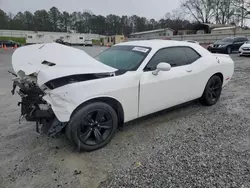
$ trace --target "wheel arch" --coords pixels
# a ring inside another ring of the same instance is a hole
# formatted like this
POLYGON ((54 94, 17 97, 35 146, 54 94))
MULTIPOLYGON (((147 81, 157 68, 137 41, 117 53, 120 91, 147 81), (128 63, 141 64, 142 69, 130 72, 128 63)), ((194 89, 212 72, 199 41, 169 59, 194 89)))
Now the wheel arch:
POLYGON ((223 85, 224 77, 222 73, 220 72, 218 72, 216 73, 209 78, 209 79, 214 76, 217 75, 215 76, 219 76, 222 82, 222 86, 223 85))
POLYGON ((118 126, 122 126, 124 123, 124 110, 121 103, 116 99, 112 97, 107 96, 103 96, 101 97, 97 97, 89 99, 86 101, 85 101, 76 107, 76 108, 72 113, 70 117, 70 118, 82 107, 94 102, 103 102, 110 105, 115 111, 117 113, 118 121, 118 126))
POLYGON ((206 86, 208 82, 212 77, 216 75, 217 76, 219 76, 222 82, 222 86, 223 85, 224 77, 222 73, 220 72, 218 72, 214 74, 210 77, 209 78, 206 83, 204 87, 203 92, 205 91, 206 87, 206 86))

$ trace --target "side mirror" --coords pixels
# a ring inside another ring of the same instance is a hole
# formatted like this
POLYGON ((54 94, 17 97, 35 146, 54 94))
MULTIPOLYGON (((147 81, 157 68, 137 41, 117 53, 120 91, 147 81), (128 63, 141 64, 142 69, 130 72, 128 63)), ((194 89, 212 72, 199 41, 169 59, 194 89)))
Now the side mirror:
POLYGON ((169 63, 161 62, 163 63, 159 63, 157 66, 156 70, 151 73, 154 75, 159 75, 157 74, 161 71, 170 71, 171 69, 171 65, 169 63))

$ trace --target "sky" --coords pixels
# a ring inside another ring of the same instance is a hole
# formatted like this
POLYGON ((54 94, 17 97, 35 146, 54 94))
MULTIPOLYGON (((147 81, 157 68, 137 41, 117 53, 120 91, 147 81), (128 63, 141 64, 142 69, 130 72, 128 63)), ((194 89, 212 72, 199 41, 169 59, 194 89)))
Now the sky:
POLYGON ((28 10, 29 11, 34 12, 39 9, 44 9, 48 10, 55 5, 60 11, 67 11, 69 12, 89 10, 93 13, 97 15, 101 15, 105 16, 109 14, 115 14, 120 16, 122 15, 126 15, 130 16, 135 14, 141 16, 148 18, 153 18, 158 20, 164 17, 167 12, 172 12, 172 10, 179 8, 180 4, 180 0, 0 0, 0 9, 1 9, 8 13, 9 12, 16 13, 20 11, 24 12, 24 11, 28 10))

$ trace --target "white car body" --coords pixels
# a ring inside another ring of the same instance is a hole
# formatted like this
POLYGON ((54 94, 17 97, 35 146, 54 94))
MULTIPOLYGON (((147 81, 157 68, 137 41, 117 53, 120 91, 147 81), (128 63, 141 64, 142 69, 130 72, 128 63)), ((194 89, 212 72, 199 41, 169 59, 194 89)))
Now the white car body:
POLYGON ((20 77, 22 70, 27 78, 31 75, 35 76, 35 80, 38 85, 46 94, 43 98, 50 105, 59 121, 64 122, 70 121, 72 113, 82 104, 93 99, 104 98, 110 98, 116 100, 121 105, 124 116, 123 118, 125 122, 165 109, 196 99, 200 98, 209 79, 215 74, 219 74, 223 75, 223 87, 228 84, 234 73, 234 62, 228 55, 216 54, 211 53, 199 45, 180 41, 148 40, 150 41, 137 41, 121 43, 114 46, 128 45, 139 47, 135 49, 143 51, 145 46, 152 49, 141 63, 137 70, 129 71, 120 75, 116 75, 117 69, 106 65, 100 62, 83 51, 78 49, 55 43, 41 44, 33 45, 19 48, 14 52, 12 62, 14 70, 20 77), (189 65, 174 67, 168 72, 161 71, 155 76, 152 71, 144 71, 145 67, 159 49, 173 47, 178 47, 180 46, 191 48, 200 54, 200 58, 189 65), (103 78, 95 79, 90 79, 60 86, 55 89, 50 89, 44 85, 49 81, 68 76, 81 74, 102 75, 103 73, 103 78), (42 64, 43 61, 55 63, 54 65, 42 64))
POLYGON ((250 42, 247 42, 245 43, 240 47, 239 52, 240 55, 250 55, 250 42))

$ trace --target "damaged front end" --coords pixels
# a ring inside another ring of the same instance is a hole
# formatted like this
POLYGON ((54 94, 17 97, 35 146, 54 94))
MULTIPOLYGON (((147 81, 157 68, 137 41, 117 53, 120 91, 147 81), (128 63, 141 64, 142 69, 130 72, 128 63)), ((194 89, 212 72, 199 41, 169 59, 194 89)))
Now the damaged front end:
POLYGON ((63 130, 70 118, 72 111, 78 106, 82 99, 80 99, 75 103, 72 104, 72 98, 75 96, 68 96, 68 105, 65 104, 66 94, 70 91, 66 91, 61 95, 55 94, 55 90, 67 85, 70 85, 77 82, 82 82, 114 76, 114 72, 118 70, 108 66, 100 62, 83 51, 78 49, 55 43, 48 43, 44 44, 38 44, 26 46, 16 49, 12 56, 12 66, 14 71, 11 75, 15 75, 13 86, 12 94, 14 94, 17 86, 18 88, 17 93, 21 96, 21 100, 18 105, 21 106, 21 118, 24 118, 28 121, 34 121, 37 125, 37 132, 42 132, 50 136, 55 135, 63 130), (61 54, 59 55, 53 55, 55 54, 61 54))
POLYGON ((66 125, 66 123, 63 123, 58 120, 55 115, 51 107, 42 97, 46 94, 37 86, 36 81, 36 75, 33 75, 25 76, 24 72, 20 71, 19 71, 17 76, 15 73, 10 73, 16 77, 13 80, 13 88, 11 92, 14 96, 15 92, 19 94, 21 98, 21 100, 18 104, 21 108, 21 114, 19 120, 20 123, 22 119, 26 119, 26 121, 35 122, 36 122, 36 130, 38 133, 42 133, 47 135, 50 136, 54 136, 58 133, 62 131, 62 130, 66 125), (16 92, 16 90, 18 86, 18 90, 16 92))

